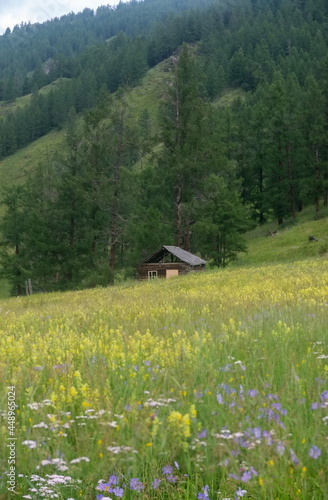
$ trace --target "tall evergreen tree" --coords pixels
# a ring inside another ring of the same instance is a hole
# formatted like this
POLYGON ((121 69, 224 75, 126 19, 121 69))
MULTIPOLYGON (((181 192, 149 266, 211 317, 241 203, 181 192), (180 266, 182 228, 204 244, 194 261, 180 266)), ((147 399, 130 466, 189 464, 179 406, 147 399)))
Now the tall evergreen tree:
POLYGON ((190 250, 190 239, 192 220, 189 211, 189 207, 195 188, 201 177, 200 171, 201 167, 200 157, 202 153, 203 137, 204 104, 199 94, 199 87, 200 75, 196 73, 196 65, 188 47, 184 45, 175 64, 173 82, 168 88, 166 97, 162 110, 161 137, 164 147, 159 164, 159 173, 165 180, 165 184, 169 187, 172 205, 172 215, 175 219, 175 238, 177 246, 183 246, 186 250, 190 250))
POLYGON ((205 182, 203 194, 195 200, 196 204, 194 208, 197 221, 195 224, 194 233, 198 250, 205 256, 210 259, 215 266, 220 267, 224 267, 231 261, 235 259, 238 253, 246 250, 246 245, 241 235, 244 232, 250 227, 248 220, 248 216, 247 211, 243 205, 236 186, 232 183, 229 185, 222 176, 211 174, 205 182))

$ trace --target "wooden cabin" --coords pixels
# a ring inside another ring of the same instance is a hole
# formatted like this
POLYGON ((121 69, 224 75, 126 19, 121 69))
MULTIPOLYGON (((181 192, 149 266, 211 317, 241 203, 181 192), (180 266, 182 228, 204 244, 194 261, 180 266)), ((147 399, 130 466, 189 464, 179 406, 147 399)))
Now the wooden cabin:
POLYGON ((147 280, 159 278, 169 278, 175 276, 187 274, 187 273, 197 271, 202 271, 205 269, 206 261, 178 247, 165 245, 159 250, 142 261, 137 266, 137 278, 140 280, 147 280))

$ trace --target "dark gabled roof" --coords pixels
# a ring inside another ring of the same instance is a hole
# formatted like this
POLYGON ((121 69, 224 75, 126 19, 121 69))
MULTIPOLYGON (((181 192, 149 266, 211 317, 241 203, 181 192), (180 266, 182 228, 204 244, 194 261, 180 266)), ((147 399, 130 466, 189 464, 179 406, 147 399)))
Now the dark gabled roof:
POLYGON ((173 255, 183 262, 184 262, 192 266, 205 265, 206 261, 191 253, 178 247, 174 246, 170 246, 164 245, 160 250, 149 256, 138 264, 144 263, 159 262, 167 252, 173 255))
POLYGON ((174 255, 181 260, 191 265, 191 266, 195 266, 199 265, 206 264, 206 261, 191 253, 178 247, 174 246, 163 246, 168 252, 174 255))

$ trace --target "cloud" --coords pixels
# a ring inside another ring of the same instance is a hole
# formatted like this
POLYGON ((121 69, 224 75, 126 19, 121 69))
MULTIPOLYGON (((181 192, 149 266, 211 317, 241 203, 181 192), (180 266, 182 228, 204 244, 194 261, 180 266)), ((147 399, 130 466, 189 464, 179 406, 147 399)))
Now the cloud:
MULTIPOLYGON (((42 23, 47 20, 55 17, 59 17, 70 12, 79 12, 86 8, 96 9, 98 6, 106 4, 100 0, 10 0, 10 2, 0 2, 0 35, 5 31, 7 27, 13 28, 16 24, 20 24, 22 22, 29 22, 33 23, 38 22, 42 23)), ((119 0, 111 0, 109 5, 116 5, 119 0)))

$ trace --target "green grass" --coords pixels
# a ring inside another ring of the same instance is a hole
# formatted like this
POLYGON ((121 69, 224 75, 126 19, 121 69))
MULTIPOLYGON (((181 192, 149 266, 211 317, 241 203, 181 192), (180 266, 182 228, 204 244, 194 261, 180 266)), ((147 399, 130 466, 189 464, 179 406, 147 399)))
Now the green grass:
MULTIPOLYGON (((25 182, 26 174, 30 172, 39 164, 50 159, 56 151, 60 151, 64 142, 64 131, 52 131, 52 132, 28 145, 14 154, 0 161, 0 184, 5 187, 13 184, 25 182)), ((146 74, 140 85, 130 90, 128 94, 128 103, 131 109, 131 119, 136 123, 144 109, 148 109, 152 122, 152 134, 154 135, 158 132, 157 127, 157 117, 159 101, 161 97, 163 89, 163 80, 168 77, 166 71, 168 62, 164 61, 146 74)), ((18 106, 26 105, 31 96, 25 96, 17 99, 15 103, 5 103, 0 106, 0 115, 14 109, 18 106)), ((61 84, 61 81, 57 81, 52 84, 44 88, 40 92, 49 92, 50 89, 61 84)))
POLYGON ((320 218, 316 220, 316 215, 313 206, 307 208, 297 216, 296 220, 289 219, 281 228, 274 222, 260 226, 249 232, 245 236, 248 248, 247 254, 240 254, 236 265, 256 265, 283 262, 292 262, 303 259, 326 258, 328 254, 328 210, 323 208, 319 214, 320 218), (318 242, 309 242, 309 236, 315 236, 318 242), (276 236, 267 236, 268 232, 277 231, 276 236))
POLYGON ((131 115, 134 120, 138 120, 143 110, 147 109, 151 119, 152 135, 156 135, 158 132, 158 111, 160 100, 163 98, 167 82, 172 79, 171 66, 169 59, 164 61, 148 71, 138 86, 130 90, 127 101, 131 109, 131 115))
POLYGON ((219 98, 215 100, 213 104, 215 108, 222 107, 227 107, 231 106, 236 99, 243 99, 246 94, 242 89, 227 89, 225 90, 224 90, 219 98))
MULTIPOLYGON (((322 261, 197 273, 184 277, 74 293, 38 295, 2 302, 0 319, 0 370, 3 382, 0 393, 0 411, 7 407, 8 386, 14 385, 17 406, 15 435, 17 498, 23 498, 34 485, 33 500, 41 500, 40 484, 47 485, 63 500, 82 498, 88 500, 96 498, 98 481, 115 474, 124 490, 123 500, 195 500, 206 484, 210 487, 209 500, 236 499, 240 488, 248 492, 243 498, 267 500, 327 500, 327 447, 324 405, 328 400, 327 290, 328 260, 322 261), (67 478, 68 486, 48 484, 52 473, 67 478), (129 487, 130 478, 138 478, 145 488, 139 493, 129 487), (171 466, 173 479, 161 470, 167 465, 171 466), (153 479, 162 479, 156 491, 152 486, 153 479), (33 474, 40 476, 44 481, 33 481, 33 474)), ((0 450, 0 497, 6 498, 5 475, 9 450, 3 446, 0 450)), ((0 439, 8 442, 7 414, 1 413, 0 439)), ((118 498, 109 492, 105 497, 118 498)))
MULTIPOLYGON (((0 101, 0 118, 5 118, 9 114, 16 111, 19 108, 23 108, 30 104, 31 99, 33 94, 29 94, 17 98, 13 101, 0 101)), ((41 94, 46 94, 64 84, 70 79, 65 78, 61 78, 56 80, 50 84, 45 86, 37 92, 41 94)))
POLYGON ((26 147, 18 151, 14 154, 0 161, 0 181, 1 186, 5 187, 17 184, 23 183, 26 179, 27 174, 33 171, 39 164, 50 160, 55 152, 61 150, 64 140, 64 133, 61 131, 54 131, 30 144, 26 147))

